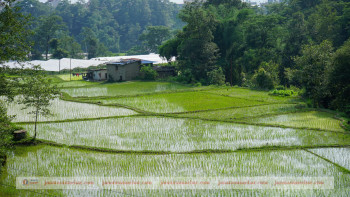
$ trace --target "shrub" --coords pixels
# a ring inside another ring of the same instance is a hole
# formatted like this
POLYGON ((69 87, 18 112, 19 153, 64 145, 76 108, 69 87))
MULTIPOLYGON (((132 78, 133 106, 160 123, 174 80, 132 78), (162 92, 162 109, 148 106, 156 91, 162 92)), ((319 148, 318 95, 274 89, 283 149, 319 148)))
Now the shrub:
POLYGON ((252 81, 253 83, 256 88, 265 89, 272 89, 274 86, 273 81, 269 73, 265 71, 265 69, 264 68, 260 68, 254 75, 252 81))
POLYGON ((225 85, 225 76, 221 67, 218 67, 216 68, 211 71, 207 73, 209 80, 210 84, 214 85, 218 85, 220 86, 225 85))
POLYGON ((196 87, 201 87, 203 85, 199 82, 198 82, 193 85, 196 87))
POLYGON ((292 96, 296 94, 293 90, 280 90, 276 89, 274 90, 269 93, 270 95, 281 96, 292 96))
POLYGON ((276 90, 286 90, 286 88, 284 86, 280 85, 276 87, 276 90))
POLYGON ((141 73, 142 78, 145 80, 154 80, 158 77, 158 73, 153 69, 152 68, 151 66, 143 66, 140 71, 141 73))

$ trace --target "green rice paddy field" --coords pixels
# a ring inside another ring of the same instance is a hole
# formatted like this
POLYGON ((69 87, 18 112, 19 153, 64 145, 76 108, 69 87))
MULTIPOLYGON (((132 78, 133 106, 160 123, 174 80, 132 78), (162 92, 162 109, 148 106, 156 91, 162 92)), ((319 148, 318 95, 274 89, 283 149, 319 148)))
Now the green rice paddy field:
MULTIPOLYGON (((80 80, 71 81, 63 74, 56 82, 68 96, 52 101, 51 109, 53 116, 39 118, 37 138, 39 143, 34 146, 17 146, 8 152, 8 159, 0 174, 0 196, 350 196, 350 132, 343 129, 341 119, 335 117, 337 112, 326 112, 308 108, 300 98, 269 96, 268 92, 237 88, 206 87, 196 88, 168 82, 144 82, 138 81, 111 84, 84 82, 80 80), (94 189, 86 190, 17 190, 15 182, 17 177, 186 177, 206 178, 211 177, 329 177, 334 178, 334 189, 234 189, 170 190, 158 189, 150 190, 137 188, 128 190, 94 189)), ((27 130, 29 135, 34 135, 33 116, 26 114, 31 110, 23 110, 16 104, 12 103, 8 105, 10 115, 16 115, 14 121, 27 130)))

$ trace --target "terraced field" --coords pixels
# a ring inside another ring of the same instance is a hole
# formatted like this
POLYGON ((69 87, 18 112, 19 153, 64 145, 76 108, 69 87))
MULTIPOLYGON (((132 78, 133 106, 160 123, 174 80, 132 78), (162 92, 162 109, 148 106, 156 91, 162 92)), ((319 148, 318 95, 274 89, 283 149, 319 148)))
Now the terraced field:
MULTIPOLYGON (((110 84, 99 84, 77 81, 75 82, 58 82, 71 97, 62 97, 70 101, 58 100, 53 101, 52 110, 56 116, 39 118, 37 138, 39 145, 18 147, 10 152, 7 164, 4 168, 0 178, 0 196, 221 196, 350 196, 350 132, 343 129, 340 118, 335 118, 335 112, 330 113, 308 108, 299 98, 269 96, 267 92, 250 90, 242 88, 218 88, 212 87, 194 88, 177 84, 158 82, 134 82, 110 84), (41 177, 211 177, 334 177, 334 189, 295 190, 289 189, 280 190, 246 189, 184 190, 146 190, 138 188, 127 190, 15 190, 15 177, 31 177, 41 177)), ((15 120, 32 135, 34 126, 30 117, 18 105, 10 104, 9 113, 18 115, 15 120)))
POLYGON ((183 112, 194 111, 229 108, 253 106, 265 104, 264 102, 257 101, 247 100, 240 98, 225 97, 223 96, 211 94, 206 94, 202 92, 186 92, 152 95, 148 95, 128 98, 106 99, 98 99, 93 101, 102 103, 106 105, 120 104, 128 106, 146 111, 158 113, 166 113, 183 112))
MULTIPOLYGON (((59 121, 77 119, 84 119, 105 117, 118 116, 127 116, 137 114, 137 113, 131 110, 123 108, 107 107, 103 106, 99 106, 90 104, 73 102, 64 101, 59 99, 54 99, 51 103, 50 109, 52 113, 52 115, 46 117, 44 116, 39 116, 38 119, 40 121, 59 121)), ((33 114, 27 114, 34 110, 30 108, 26 109, 22 109, 25 105, 20 105, 13 103, 9 103, 8 108, 8 115, 15 115, 14 122, 33 122, 35 118, 34 118, 33 114)))
POLYGON ((134 81, 136 82, 131 82, 113 83, 109 84, 107 83, 103 83, 93 86, 74 88, 63 89, 62 91, 67 93, 73 97, 92 97, 105 96, 112 97, 116 96, 135 95, 150 93, 162 92, 179 90, 188 89, 189 87, 181 84, 165 82, 140 82, 134 81))

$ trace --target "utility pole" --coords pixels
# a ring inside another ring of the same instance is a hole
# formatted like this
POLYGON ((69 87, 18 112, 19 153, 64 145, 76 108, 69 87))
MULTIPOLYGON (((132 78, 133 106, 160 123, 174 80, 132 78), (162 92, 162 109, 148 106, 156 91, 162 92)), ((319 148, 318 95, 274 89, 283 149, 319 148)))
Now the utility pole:
POLYGON ((72 71, 71 66, 71 62, 72 58, 70 56, 70 80, 71 82, 72 71))

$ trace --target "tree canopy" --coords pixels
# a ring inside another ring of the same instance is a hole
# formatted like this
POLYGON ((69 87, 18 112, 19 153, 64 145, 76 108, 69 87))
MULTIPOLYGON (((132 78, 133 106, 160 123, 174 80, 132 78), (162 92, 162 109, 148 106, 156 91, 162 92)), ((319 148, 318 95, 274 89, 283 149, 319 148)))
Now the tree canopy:
MULTIPOLYGON (((62 0, 57 7, 50 6, 50 3, 42 3, 37 0, 24 0, 18 1, 17 5, 22 8, 22 13, 29 14, 33 17, 33 21, 30 28, 36 32, 32 39, 35 43, 32 53, 34 59, 39 59, 43 53, 50 53, 54 50, 49 47, 48 43, 52 38, 63 39, 67 37, 74 39, 76 49, 81 46, 79 53, 83 52, 89 53, 89 57, 104 56, 113 53, 126 52, 132 48, 140 46, 144 41, 151 46, 141 52, 157 52, 157 45, 161 44, 164 39, 169 39, 168 31, 179 29, 184 25, 182 21, 176 17, 181 7, 166 0, 91 0, 87 3, 80 1, 72 4, 67 0, 62 0), (157 29, 165 37, 160 40, 139 39, 143 33, 149 36, 155 32, 155 25, 166 29, 157 29)), ((60 47, 68 51, 70 50, 60 47)))
POLYGON ((251 6, 238 0, 230 0, 220 1, 212 0, 204 1, 197 0, 185 5, 179 16, 185 23, 184 28, 172 39, 164 43, 159 49, 159 53, 166 59, 177 57, 181 78, 188 82, 209 84, 213 83, 208 73, 217 68, 215 66, 221 67, 226 80, 232 85, 242 85, 256 88, 271 89, 280 84, 288 87, 292 85, 305 90, 305 97, 313 99, 315 106, 341 108, 339 102, 350 103, 346 98, 334 92, 336 90, 348 95, 347 85, 337 80, 337 75, 347 76, 346 72, 340 75, 340 68, 347 72, 346 53, 350 33, 350 2, 343 0, 287 0, 280 3, 266 4, 260 7, 251 6))

